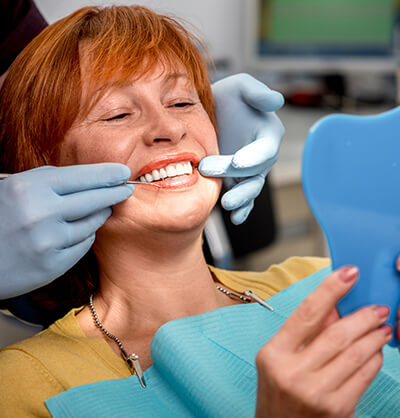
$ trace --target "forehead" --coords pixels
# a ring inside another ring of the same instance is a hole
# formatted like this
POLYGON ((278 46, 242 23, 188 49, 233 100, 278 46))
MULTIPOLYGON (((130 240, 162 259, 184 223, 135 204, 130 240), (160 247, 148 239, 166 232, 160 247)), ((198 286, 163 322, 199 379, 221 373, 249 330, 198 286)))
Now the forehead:
POLYGON ((190 68, 186 68, 182 62, 178 57, 169 57, 163 56, 161 51, 156 61, 153 56, 145 56, 141 63, 136 63, 132 64, 129 60, 124 62, 123 58, 117 63, 106 59, 100 69, 98 63, 98 58, 94 57, 90 49, 90 43, 84 41, 79 47, 80 70, 81 76, 82 98, 82 110, 89 111, 104 95, 112 90, 130 85, 139 80, 158 80, 172 87, 179 82, 180 85, 184 83, 188 86, 194 87, 193 75, 190 68))

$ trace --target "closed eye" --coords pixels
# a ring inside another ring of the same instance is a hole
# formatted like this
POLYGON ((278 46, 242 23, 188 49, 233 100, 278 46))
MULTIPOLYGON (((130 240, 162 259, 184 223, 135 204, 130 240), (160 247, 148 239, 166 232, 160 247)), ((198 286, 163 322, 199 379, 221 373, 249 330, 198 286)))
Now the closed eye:
POLYGON ((179 102, 181 103, 177 103, 172 106, 176 107, 181 108, 189 106, 193 106, 194 104, 195 103, 187 102, 179 102))
POLYGON ((122 119, 130 115, 130 113, 122 113, 117 115, 116 115, 109 118, 104 119, 104 121, 109 121, 122 119))

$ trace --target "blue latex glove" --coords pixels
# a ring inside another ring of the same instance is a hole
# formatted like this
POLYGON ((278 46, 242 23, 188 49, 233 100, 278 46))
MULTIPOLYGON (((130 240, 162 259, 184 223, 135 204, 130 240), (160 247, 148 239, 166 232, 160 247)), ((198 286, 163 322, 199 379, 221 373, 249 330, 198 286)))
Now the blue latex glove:
POLYGON ((128 198, 133 192, 133 185, 120 185, 130 177, 130 169, 122 164, 110 163, 62 167, 43 167, 16 174, 0 182, 0 300, 25 293, 45 285, 61 275, 74 265, 92 247, 96 230, 103 225, 112 212, 110 206, 128 198))
POLYGON ((283 96, 278 92, 270 90, 268 87, 247 74, 238 74, 224 79, 212 85, 215 104, 216 115, 219 132, 219 147, 222 155, 205 157, 200 163, 199 170, 202 175, 212 177, 247 178, 237 184, 222 197, 222 206, 228 210, 232 210, 231 220, 235 224, 240 224, 244 222, 254 206, 254 200, 260 193, 265 181, 265 177, 278 158, 279 147, 284 133, 284 128, 281 122, 274 112, 280 108, 284 102, 283 96))

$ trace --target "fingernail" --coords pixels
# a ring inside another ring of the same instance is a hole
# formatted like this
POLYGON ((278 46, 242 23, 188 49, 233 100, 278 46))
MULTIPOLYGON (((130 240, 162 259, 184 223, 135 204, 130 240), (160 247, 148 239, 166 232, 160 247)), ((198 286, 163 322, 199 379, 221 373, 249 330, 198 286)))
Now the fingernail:
POLYGON ((396 260, 396 267, 397 271, 399 271, 400 273, 400 256, 398 256, 396 260))
POLYGON ((380 329, 384 334, 385 335, 387 336, 392 335, 392 327, 389 325, 385 325, 380 328, 380 329))
POLYGON ((354 266, 344 266, 346 267, 342 267, 339 271, 339 279, 346 283, 350 282, 356 279, 358 275, 358 268, 354 266))
POLYGON ((389 307, 385 306, 375 306, 373 309, 379 318, 383 319, 388 317, 389 315, 390 310, 389 307))

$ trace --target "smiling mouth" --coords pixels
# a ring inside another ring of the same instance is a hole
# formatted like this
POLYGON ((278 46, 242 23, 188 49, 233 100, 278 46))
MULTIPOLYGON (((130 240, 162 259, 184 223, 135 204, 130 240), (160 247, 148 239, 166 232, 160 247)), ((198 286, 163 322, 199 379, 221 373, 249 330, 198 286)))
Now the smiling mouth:
POLYGON ((182 161, 178 163, 168 164, 165 168, 155 169, 150 172, 144 174, 137 178, 136 180, 144 183, 148 183, 160 181, 173 178, 176 178, 184 176, 190 176, 193 172, 194 169, 191 161, 182 161))

